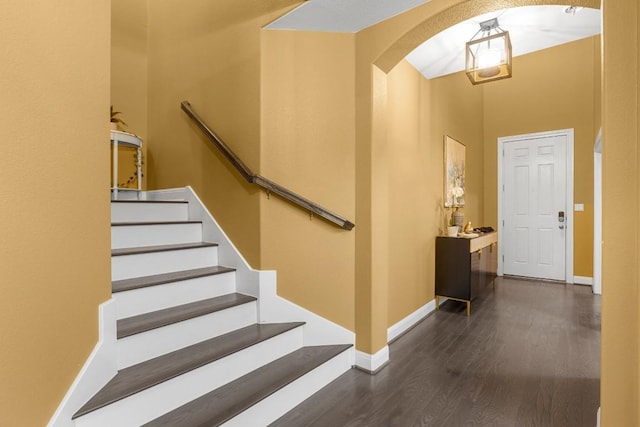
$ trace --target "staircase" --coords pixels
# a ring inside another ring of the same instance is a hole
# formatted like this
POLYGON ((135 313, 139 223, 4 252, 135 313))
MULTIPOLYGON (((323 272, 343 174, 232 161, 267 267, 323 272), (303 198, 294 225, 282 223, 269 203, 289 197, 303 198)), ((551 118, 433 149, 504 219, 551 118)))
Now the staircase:
POLYGON ((353 366, 353 337, 349 332, 278 297, 275 292, 275 273, 251 270, 191 190, 187 189, 142 194, 148 200, 120 200, 112 202, 112 301, 115 306, 116 330, 115 354, 117 373, 92 396, 88 396, 71 417, 76 426, 176 426, 217 425, 260 426, 269 424, 353 366))

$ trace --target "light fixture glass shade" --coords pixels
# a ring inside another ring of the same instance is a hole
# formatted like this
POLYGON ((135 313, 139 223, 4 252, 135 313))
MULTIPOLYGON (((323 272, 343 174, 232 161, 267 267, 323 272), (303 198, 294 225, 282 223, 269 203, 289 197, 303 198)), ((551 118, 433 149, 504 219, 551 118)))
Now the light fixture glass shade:
POLYGON ((505 31, 466 42, 466 56, 465 71, 473 85, 508 78, 512 76, 512 51, 509 33, 505 31))

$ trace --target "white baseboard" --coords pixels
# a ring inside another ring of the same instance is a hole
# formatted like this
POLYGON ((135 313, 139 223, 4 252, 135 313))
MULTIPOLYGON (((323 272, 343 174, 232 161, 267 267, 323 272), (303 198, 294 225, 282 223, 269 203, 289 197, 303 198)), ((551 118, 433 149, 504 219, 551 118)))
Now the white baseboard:
POLYGON ((70 419, 76 411, 81 408, 89 397, 94 395, 101 388, 117 373, 116 356, 116 313, 114 300, 110 299, 99 306, 99 340, 47 425, 51 427, 72 427, 76 424, 70 419))
POLYGON ((366 371, 371 373, 375 373, 389 361, 389 348, 390 347, 386 346, 373 355, 356 350, 355 355, 355 365, 359 368, 366 371))
POLYGON ((259 307, 258 314, 260 322, 281 322, 302 321, 306 322, 304 328, 305 332, 304 341, 304 346, 337 344, 355 344, 355 333, 292 302, 277 295, 277 273, 273 271, 259 271, 260 282, 258 300, 259 307))
MULTIPOLYGON (((389 343, 417 324, 436 309, 435 300, 432 300, 387 329, 387 340, 389 343)), ((444 303, 444 298, 440 300, 444 303)))
POLYGON ((576 284, 593 286, 593 278, 591 277, 578 276, 574 276, 574 283, 576 284))

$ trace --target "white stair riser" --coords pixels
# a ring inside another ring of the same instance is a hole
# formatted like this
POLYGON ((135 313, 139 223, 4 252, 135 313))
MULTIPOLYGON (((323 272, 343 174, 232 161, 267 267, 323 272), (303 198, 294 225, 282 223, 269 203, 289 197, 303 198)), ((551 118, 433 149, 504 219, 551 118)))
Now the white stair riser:
POLYGON ((123 338, 117 340, 117 365, 119 369, 139 363, 182 348, 235 330, 256 323, 257 319, 257 305, 255 301, 245 304, 183 321, 123 338))
POLYGON ((113 189, 111 191, 111 200, 120 200, 118 201, 126 200, 130 200, 135 201, 144 200, 140 194, 139 190, 135 189, 121 189, 123 188, 117 190, 117 197, 114 197, 115 193, 113 189))
POLYGON ((116 318, 120 319, 192 302, 224 295, 236 292, 236 275, 234 271, 176 282, 119 292, 113 294, 116 310, 116 318))
POLYGON ((312 371, 299 378, 225 423, 221 425, 227 427, 266 426, 276 420, 351 368, 347 350, 326 362, 312 371))
POLYGON ((111 245, 112 249, 148 246, 202 242, 202 223, 182 223, 180 224, 164 224, 142 225, 111 226, 111 245))
POLYGON ((125 203, 111 203, 111 222, 132 222, 155 221, 183 221, 188 220, 188 203, 155 203, 141 202, 142 203, 129 202, 125 203))
POLYGON ((301 347, 302 343, 302 328, 297 328, 235 353, 217 361, 157 385, 90 413, 76 419, 76 427, 117 427, 137 426, 150 421, 194 399, 260 367, 301 347))
POLYGON ((160 274, 218 265, 218 254, 216 246, 200 248, 146 253, 142 254, 116 256, 112 257, 112 280, 116 280, 160 274))

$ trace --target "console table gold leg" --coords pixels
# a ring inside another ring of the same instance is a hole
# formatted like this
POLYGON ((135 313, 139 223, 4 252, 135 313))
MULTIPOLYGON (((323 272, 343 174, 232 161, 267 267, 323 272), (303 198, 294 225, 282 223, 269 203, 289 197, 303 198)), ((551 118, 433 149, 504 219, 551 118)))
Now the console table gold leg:
POLYGON ((435 296, 436 304, 436 310, 439 310, 440 308, 439 300, 439 296, 437 295, 435 296))
POLYGON ((466 301, 466 309, 467 315, 469 318, 470 314, 471 303, 470 301, 466 301))

